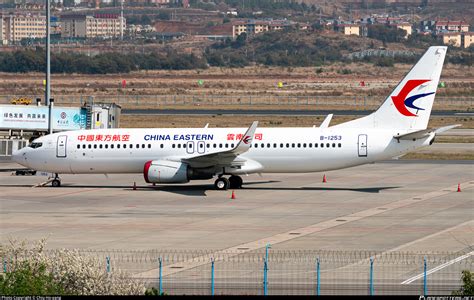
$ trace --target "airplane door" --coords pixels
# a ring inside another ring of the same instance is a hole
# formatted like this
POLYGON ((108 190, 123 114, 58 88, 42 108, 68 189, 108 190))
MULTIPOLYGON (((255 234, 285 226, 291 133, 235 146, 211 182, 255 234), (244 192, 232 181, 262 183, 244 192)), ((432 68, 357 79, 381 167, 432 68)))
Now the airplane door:
POLYGON ((194 142, 190 141, 189 141, 187 143, 186 149, 188 154, 190 154, 194 153, 194 142))
POLYGON ((204 141, 201 141, 197 143, 197 152, 201 154, 205 153, 205 145, 204 141))
POLYGON ((65 158, 67 151, 66 153, 67 136, 65 135, 59 135, 57 141, 57 157, 60 158, 65 158))
POLYGON ((361 157, 367 157, 367 135, 365 134, 360 134, 358 137, 358 156, 361 157))

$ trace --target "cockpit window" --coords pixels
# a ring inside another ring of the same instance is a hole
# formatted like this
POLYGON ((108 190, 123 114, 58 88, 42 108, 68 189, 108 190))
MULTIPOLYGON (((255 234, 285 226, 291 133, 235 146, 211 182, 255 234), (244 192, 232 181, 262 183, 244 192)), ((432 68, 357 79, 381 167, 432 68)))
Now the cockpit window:
POLYGON ((30 144, 29 147, 33 148, 37 148, 41 147, 43 143, 39 142, 34 142, 30 144))

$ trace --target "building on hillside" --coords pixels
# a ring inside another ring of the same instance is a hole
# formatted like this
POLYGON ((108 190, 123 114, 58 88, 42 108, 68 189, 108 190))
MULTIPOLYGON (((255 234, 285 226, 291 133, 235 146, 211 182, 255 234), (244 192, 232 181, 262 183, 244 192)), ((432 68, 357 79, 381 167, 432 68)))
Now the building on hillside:
POLYGON ((457 32, 469 32, 469 23, 468 23, 464 21, 453 21, 437 20, 434 25, 434 32, 436 33, 457 32))
POLYGON ((0 39, 3 44, 13 43, 21 41, 23 39, 27 39, 44 38, 46 35, 46 17, 42 15, 38 14, 33 14, 29 13, 25 14, 12 14, 6 15, 2 15, 0 20, 1 26, 0 24, 1 30, 0 39))
POLYGON ((470 47, 470 46, 474 45, 474 32, 465 32, 463 35, 463 47, 466 48, 470 47))
POLYGON ((245 32, 248 35, 252 35, 257 34, 268 31, 275 31, 293 27, 298 28, 301 30, 305 30, 309 28, 309 24, 303 23, 302 24, 284 19, 285 20, 240 20, 232 22, 232 34, 233 38, 234 38, 245 32))
POLYGON ((76 15, 65 15, 61 16, 62 26, 62 37, 85 38, 108 37, 119 37, 126 32, 126 19, 114 14, 76 15))
POLYGON ((456 47, 461 47, 462 40, 462 36, 461 33, 455 32, 451 33, 444 33, 442 34, 443 44, 448 45, 450 45, 456 47))
POLYGON ((410 23, 406 22, 402 22, 402 23, 391 24, 391 25, 396 27, 397 29, 401 29, 405 31, 406 31, 405 39, 406 38, 412 34, 412 25, 410 23))
POLYGON ((355 35, 360 36, 361 34, 361 25, 359 24, 339 24, 335 26, 337 31, 342 33, 345 35, 355 35))

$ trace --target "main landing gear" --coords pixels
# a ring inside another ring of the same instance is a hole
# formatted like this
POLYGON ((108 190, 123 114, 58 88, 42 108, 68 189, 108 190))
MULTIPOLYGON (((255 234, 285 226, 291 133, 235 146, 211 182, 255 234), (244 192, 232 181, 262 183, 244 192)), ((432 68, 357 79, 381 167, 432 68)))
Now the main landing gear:
POLYGON ((230 188, 233 189, 238 189, 242 187, 243 181, 241 177, 233 175, 228 178, 224 177, 220 177, 216 180, 214 185, 217 190, 226 190, 230 188))
POLYGON ((61 181, 58 174, 56 173, 55 172, 55 176, 54 178, 51 182, 52 187, 60 187, 61 185, 61 181))

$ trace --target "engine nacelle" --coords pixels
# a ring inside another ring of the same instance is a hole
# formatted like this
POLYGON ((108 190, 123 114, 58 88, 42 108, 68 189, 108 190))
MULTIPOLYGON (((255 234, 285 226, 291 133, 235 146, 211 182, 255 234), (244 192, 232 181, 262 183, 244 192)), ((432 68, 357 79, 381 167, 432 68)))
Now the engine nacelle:
POLYGON ((148 161, 144 166, 144 178, 147 183, 185 183, 189 181, 188 171, 189 167, 186 163, 162 160, 157 160, 155 161, 148 161))

